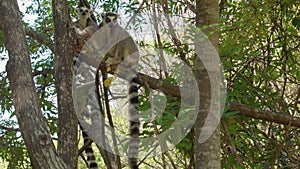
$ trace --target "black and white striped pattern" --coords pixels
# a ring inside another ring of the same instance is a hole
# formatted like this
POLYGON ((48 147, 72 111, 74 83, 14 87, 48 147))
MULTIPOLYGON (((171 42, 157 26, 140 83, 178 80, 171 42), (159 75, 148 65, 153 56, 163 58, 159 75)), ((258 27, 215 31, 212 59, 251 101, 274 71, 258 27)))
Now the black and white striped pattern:
MULTIPOLYGON (((89 145, 85 148, 85 153, 87 157, 87 160, 86 158, 88 165, 89 169, 98 169, 98 165, 95 157, 93 149, 91 144, 89 145)), ((85 145, 90 139, 88 135, 84 130, 80 124, 80 129, 81 129, 84 142, 85 145)))
POLYGON ((130 131, 129 129, 130 134, 129 147, 128 145, 129 164, 131 168, 132 169, 138 169, 138 159, 139 139, 139 129, 140 125, 138 107, 138 90, 137 79, 138 78, 134 77, 129 84, 129 91, 128 93, 130 101, 129 109, 130 127, 130 131))
MULTIPOLYGON (((91 144, 87 146, 84 151, 85 151, 86 156, 86 160, 88 164, 89 169, 98 169, 98 165, 95 157, 93 149, 91 144)), ((84 141, 84 145, 90 140, 91 140, 87 133, 80 124, 79 125, 82 135, 84 141)), ((79 54, 74 57, 73 56, 74 65, 75 65, 79 66, 81 63, 80 58, 82 58, 78 56, 81 54, 79 54)), ((82 76, 86 76, 85 78, 89 79, 86 77, 90 76, 91 75, 81 74, 82 76)))
MULTIPOLYGON (((138 160, 139 138, 139 130, 140 124, 138 106, 138 87, 136 74, 137 70, 137 66, 139 57, 138 49, 135 43, 132 38, 127 31, 118 24, 117 19, 119 15, 111 12, 102 14, 102 22, 99 26, 105 30, 107 31, 107 35, 103 35, 106 37, 101 37, 104 41, 107 40, 106 44, 118 42, 110 48, 106 54, 104 61, 109 65, 118 65, 121 70, 121 74, 125 72, 129 72, 128 73, 126 78, 129 82, 128 92, 129 106, 128 112, 129 116, 129 134, 128 151, 129 165, 131 169, 138 169, 138 160)), ((103 49, 100 46, 99 49, 103 49)))

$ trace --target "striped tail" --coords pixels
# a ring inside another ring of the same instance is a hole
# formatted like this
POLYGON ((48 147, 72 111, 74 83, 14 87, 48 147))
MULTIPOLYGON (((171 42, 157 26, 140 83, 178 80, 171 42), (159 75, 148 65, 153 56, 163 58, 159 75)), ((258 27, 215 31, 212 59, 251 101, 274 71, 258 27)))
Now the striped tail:
POLYGON ((135 77, 130 81, 129 86, 129 106, 130 132, 130 136, 128 149, 129 163, 131 169, 138 169, 138 159, 139 139, 139 131, 140 123, 139 119, 138 102, 138 93, 137 78, 135 77))
MULTIPOLYGON (((87 160, 89 169, 98 169, 98 164, 97 164, 93 149, 92 150, 92 146, 91 144, 87 146, 85 150, 85 152, 87 156, 87 160)), ((88 135, 83 129, 81 125, 80 126, 80 130, 81 128, 83 138, 84 140, 84 144, 86 144, 90 139, 88 135)))

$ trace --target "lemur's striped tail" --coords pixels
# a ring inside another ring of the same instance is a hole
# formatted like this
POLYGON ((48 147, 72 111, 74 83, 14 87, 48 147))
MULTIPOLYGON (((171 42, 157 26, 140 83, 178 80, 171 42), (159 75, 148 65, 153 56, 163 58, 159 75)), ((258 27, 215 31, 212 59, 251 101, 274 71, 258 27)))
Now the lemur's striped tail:
MULTIPOLYGON (((85 152, 87 156, 87 160, 86 158, 88 165, 89 169, 98 169, 98 164, 97 164, 93 149, 91 144, 87 146, 84 151, 86 151, 85 152)), ((82 127, 79 122, 80 129, 82 133, 83 140, 85 145, 90 139, 90 138, 87 133, 87 132, 84 131, 83 127, 82 127)), ((84 57, 83 56, 79 56, 82 54, 77 54, 74 58, 73 56, 74 67, 76 64, 79 68, 79 65, 83 62, 80 60, 84 57)), ((91 75, 89 74, 81 74, 84 78, 89 79, 87 78, 91 75)))
MULTIPOLYGON (((92 146, 91 144, 89 145, 85 148, 85 152, 87 156, 87 160, 89 169, 98 169, 98 164, 97 164, 93 149, 92 150, 92 146)), ((84 130, 80 124, 80 129, 81 129, 84 142, 85 145, 90 139, 88 135, 84 130)))
POLYGON ((139 119, 138 102, 138 93, 137 78, 135 77, 130 81, 129 86, 129 112, 130 132, 130 136, 128 149, 129 163, 131 169, 138 169, 138 161, 139 141, 139 131, 140 123, 139 119))

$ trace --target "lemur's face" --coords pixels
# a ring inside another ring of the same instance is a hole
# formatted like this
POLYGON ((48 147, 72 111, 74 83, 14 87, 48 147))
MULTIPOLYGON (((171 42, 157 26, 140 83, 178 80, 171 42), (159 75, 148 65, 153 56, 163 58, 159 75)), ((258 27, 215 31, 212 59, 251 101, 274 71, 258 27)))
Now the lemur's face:
POLYGON ((90 17, 92 13, 92 10, 86 7, 79 7, 81 8, 77 8, 76 11, 77 15, 81 18, 86 18, 86 19, 90 17))
POLYGON ((107 13, 102 13, 101 16, 103 21, 103 25, 111 23, 112 27, 113 26, 117 24, 117 19, 119 15, 115 13, 109 12, 107 13))

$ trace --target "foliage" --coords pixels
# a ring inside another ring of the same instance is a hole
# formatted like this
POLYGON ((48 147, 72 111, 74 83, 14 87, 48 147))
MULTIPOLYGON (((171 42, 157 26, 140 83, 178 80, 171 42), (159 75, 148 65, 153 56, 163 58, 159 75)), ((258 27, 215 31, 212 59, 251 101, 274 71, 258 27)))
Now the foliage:
MULTIPOLYGON (((227 83, 228 102, 236 102, 255 107, 292 116, 299 116, 299 100, 296 100, 299 86, 300 76, 299 69, 300 58, 299 39, 300 23, 299 10, 300 2, 291 0, 275 1, 245 1, 223 0, 220 3, 220 54, 227 83)), ((300 162, 300 150, 298 144, 300 140, 299 129, 292 127, 240 116, 235 112, 228 112, 228 106, 224 111, 223 119, 221 123, 222 131, 222 148, 221 152, 223 168, 295 168, 300 162)), ((170 28, 166 25, 161 24, 158 34, 161 39, 160 43, 156 37, 149 39, 138 38, 146 33, 146 26, 153 18, 146 20, 138 14, 127 28, 133 31, 141 50, 151 51, 141 56, 140 72, 175 85, 181 85, 185 74, 177 69, 184 61, 193 70, 194 50, 191 45, 182 44, 182 52, 186 58, 180 58, 180 50, 174 43, 174 39, 170 38, 170 28), (156 58, 160 51, 154 51, 161 47, 164 55, 170 56, 177 61, 172 64, 167 64, 164 70, 163 60, 156 58)), ((29 46, 35 85, 40 99, 41 108, 53 137, 57 137, 57 110, 56 93, 53 68, 53 51, 46 45, 27 35, 27 42, 29 46)), ((18 129, 14 112, 12 97, 6 73, 0 72, 0 116, 1 120, 0 125, 0 159, 9 164, 8 168, 28 168, 30 163, 24 142, 18 129)), ((145 138, 155 136, 155 126, 160 133, 167 130, 177 119, 180 112, 180 99, 169 96, 158 91, 153 91, 146 87, 140 89, 140 112, 147 112, 151 107, 151 103, 158 107, 157 116, 154 121, 151 113, 145 113, 141 114, 143 121, 141 137, 145 138)), ((51 1, 43 0, 32 0, 29 5, 21 1, 19 6, 25 5, 26 9, 22 11, 24 25, 26 29, 31 29, 49 39, 53 41, 53 21, 51 1)), ((96 13, 96 19, 100 22, 99 12, 117 12, 124 16, 134 16, 135 12, 143 14, 153 13, 154 8, 157 13, 165 11, 159 1, 155 1, 155 8, 151 7, 151 2, 147 0, 138 12, 141 1, 91 0, 89 2, 96 13)), ((180 168, 188 168, 194 149, 194 133, 190 131, 174 149, 169 151, 171 159, 166 160, 167 154, 157 157, 148 158, 142 168, 162 167, 164 159, 168 164, 174 162, 180 168)), ((194 23, 194 14, 189 7, 195 2, 193 0, 187 6, 186 1, 168 1, 168 13, 180 16, 188 23, 194 23)), ((117 128, 122 134, 127 132, 127 128, 123 127, 125 122, 115 113, 114 120, 117 128)), ((71 17, 76 18, 74 10, 77 0, 69 1, 71 17)), ((0 53, 5 52, 3 33, 0 30, 0 53)), ((179 37, 179 40, 191 39, 193 30, 179 37)), ((142 145, 145 151, 151 151, 152 145, 142 145)), ((126 91, 117 88, 119 94, 126 91)), ((118 108, 113 108, 112 113, 116 112, 118 108)), ((99 155, 97 159, 103 163, 99 155)), ((119 105, 125 106, 126 101, 119 105)), ((6 57, 0 56, 1 61, 6 57)))
MULTIPOLYGON (((250 1, 224 1, 224 5, 221 12, 221 18, 222 24, 220 55, 223 63, 228 85, 228 101, 237 102, 259 108, 289 115, 299 115, 299 105, 296 100, 299 86, 299 38, 298 15, 300 2, 285 0, 283 1, 250 1)), ((300 161, 295 161, 291 156, 299 156, 300 150, 295 144, 290 142, 290 140, 298 140, 299 136, 299 129, 263 121, 235 116, 228 118, 224 124, 228 127, 228 135, 224 135, 223 142, 223 166, 227 168, 236 163, 238 168, 272 168, 276 166, 280 168, 295 168, 300 161), (235 146, 237 152, 234 152, 232 146, 235 146), (227 138, 231 136, 231 140, 227 138)))
POLYGON ((5 160, 8 164, 7 163, 8 168, 17 168, 15 169, 24 168, 28 168, 30 165, 29 157, 27 153, 26 152, 25 144, 21 137, 20 132, 15 129, 10 128, 5 126, 18 126, 12 121, 2 121, 0 127, 1 125, 0 134, 0 159, 1 159, 5 160), (2 129, 5 128, 4 130, 2 129))

